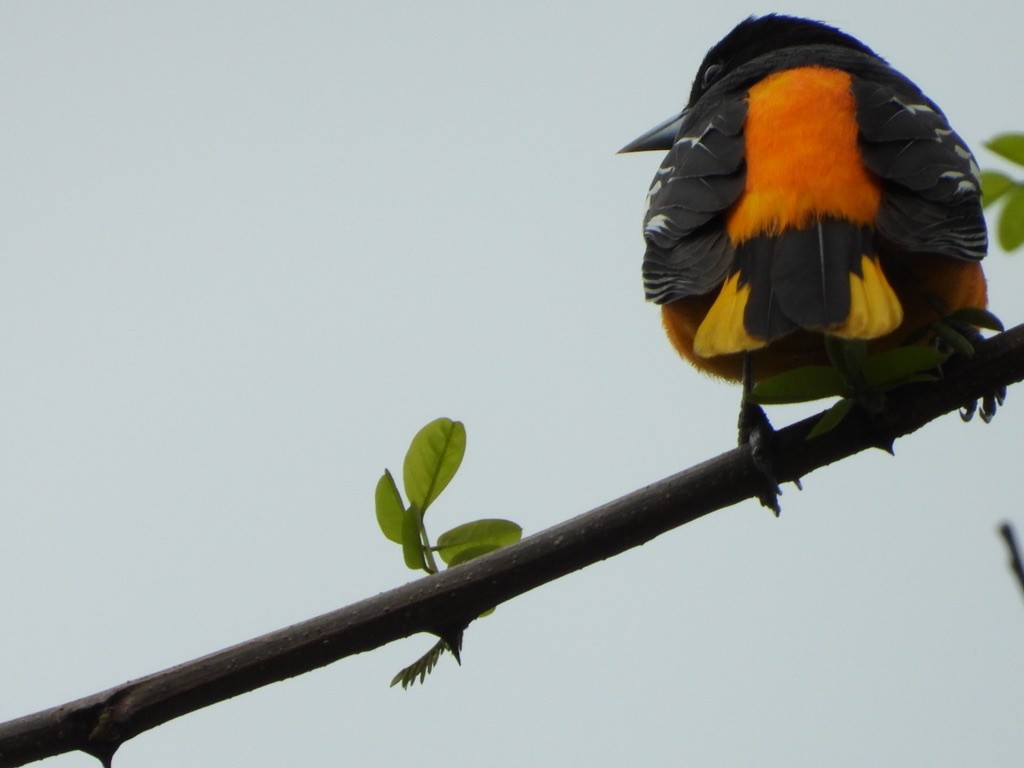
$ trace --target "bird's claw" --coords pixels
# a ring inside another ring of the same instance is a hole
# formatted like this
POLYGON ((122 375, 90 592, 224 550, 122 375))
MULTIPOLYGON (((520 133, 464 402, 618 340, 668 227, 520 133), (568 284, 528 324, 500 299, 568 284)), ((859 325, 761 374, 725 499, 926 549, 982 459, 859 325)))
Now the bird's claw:
POLYGON ((960 417, 965 422, 971 421, 976 412, 985 424, 990 423, 994 417, 999 407, 1004 403, 1007 391, 1005 385, 983 396, 980 400, 981 404, 979 409, 978 400, 973 400, 960 407, 960 417))
MULTIPOLYGON (((980 409, 978 399, 972 400, 961 406, 959 414, 963 422, 971 421, 976 412, 985 424, 990 423, 996 414, 998 407, 1003 405, 1008 391, 1004 385, 991 392, 987 393, 980 398, 980 409)), ((973 326, 956 323, 952 327, 966 338, 973 348, 985 339, 979 330, 973 326)))

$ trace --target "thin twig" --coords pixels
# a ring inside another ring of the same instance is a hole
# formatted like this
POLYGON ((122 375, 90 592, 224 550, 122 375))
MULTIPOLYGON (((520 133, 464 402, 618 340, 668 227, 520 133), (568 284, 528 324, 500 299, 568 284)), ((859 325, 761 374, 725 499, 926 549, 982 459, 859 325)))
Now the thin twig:
POLYGON ((1015 575, 1022 592, 1024 592, 1024 566, 1013 528, 1009 522, 1005 522, 1000 525, 999 531, 1006 543, 1010 557, 1009 568, 1015 575))

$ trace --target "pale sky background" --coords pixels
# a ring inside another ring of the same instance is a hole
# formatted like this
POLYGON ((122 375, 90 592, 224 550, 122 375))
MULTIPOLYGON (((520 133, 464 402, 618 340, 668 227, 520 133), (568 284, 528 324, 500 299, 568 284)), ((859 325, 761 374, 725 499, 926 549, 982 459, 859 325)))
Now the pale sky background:
MULTIPOLYGON (((616 149, 681 106, 703 53, 749 12, 785 11, 824 19, 863 39, 924 88, 987 166, 996 163, 980 144, 996 132, 1024 128, 1020 75, 1024 6, 1019 0, 914 2, 632 3, 0 3, 0 201, 3 253, 0 287, 0 510, 0 720, 41 710, 325 612, 409 580, 398 549, 377 532, 372 489, 383 467, 399 468, 409 439, 421 425, 441 414, 466 421, 469 447, 462 471, 431 513, 433 533, 479 516, 512 517, 532 533, 732 447, 739 390, 696 373, 674 355, 640 286, 642 202, 659 155, 615 156, 616 149)), ((1024 528, 1020 460, 1024 389, 1016 388, 992 426, 947 417, 897 444, 896 458, 872 451, 807 477, 803 493, 787 486, 779 521, 751 500, 514 600, 468 630, 461 670, 447 657, 422 689, 388 689, 391 676, 434 642, 422 635, 184 717, 130 741, 115 758, 117 768, 187 766, 809 766, 1018 766, 1024 758, 1024 606, 995 527, 1006 518, 1024 528)), ((993 309, 1010 325, 1020 323, 1024 263, 994 250, 988 261, 993 309)), ((47 760, 47 768, 98 765, 79 754, 47 760)), ((807 411, 781 407, 771 416, 784 425, 807 411)))

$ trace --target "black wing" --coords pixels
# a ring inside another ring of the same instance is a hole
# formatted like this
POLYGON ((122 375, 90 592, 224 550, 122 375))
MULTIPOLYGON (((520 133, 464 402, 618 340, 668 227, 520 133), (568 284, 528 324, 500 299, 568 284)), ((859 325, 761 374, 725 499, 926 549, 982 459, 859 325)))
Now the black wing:
POLYGON ((980 174, 972 154, 937 107, 906 80, 881 83, 854 77, 852 88, 857 105, 860 148, 864 165, 883 180, 883 195, 876 226, 883 238, 908 251, 935 254, 966 260, 980 260, 987 251, 987 235, 980 202, 980 174))
POLYGON ((745 181, 744 147, 742 131, 747 111, 746 101, 742 96, 719 104, 713 110, 701 110, 701 115, 693 115, 684 122, 679 136, 652 182, 644 227, 647 248, 643 264, 644 287, 647 299, 662 304, 681 298, 708 293, 722 282, 733 264, 735 253, 719 218, 742 194, 745 181))

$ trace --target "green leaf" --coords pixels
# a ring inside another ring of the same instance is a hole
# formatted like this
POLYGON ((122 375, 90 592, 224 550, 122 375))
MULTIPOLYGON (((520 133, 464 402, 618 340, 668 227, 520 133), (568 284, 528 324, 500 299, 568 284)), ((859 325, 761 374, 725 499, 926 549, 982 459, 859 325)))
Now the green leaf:
POLYGON ((837 402, 822 415, 807 436, 807 440, 815 438, 832 430, 841 423, 854 406, 854 401, 844 397, 837 402))
POLYGON ((986 170, 981 172, 982 194, 982 199, 983 207, 987 207, 993 203, 1015 186, 1015 181, 1008 175, 998 171, 986 170))
POLYGON ((443 561, 451 566, 464 562, 496 549, 519 541, 522 536, 522 528, 514 522, 501 519, 482 519, 458 526, 440 535, 435 548, 443 561))
POLYGON ((832 363, 844 376, 848 380, 858 380, 860 376, 867 353, 867 341, 862 339, 847 339, 826 334, 825 339, 826 350, 832 363))
POLYGON ((923 346, 911 346, 894 348, 867 358, 863 371, 866 385, 870 388, 887 388, 900 383, 912 375, 935 369, 946 360, 947 355, 931 347, 923 346))
POLYGON ((782 373, 755 385, 752 392, 753 401, 763 405, 802 402, 846 394, 846 385, 843 375, 834 368, 826 366, 807 366, 782 373))
POLYGON ((1017 186, 1006 195, 1006 202, 1000 214, 998 224, 998 237, 1001 248, 1006 251, 1012 251, 1024 244, 1024 187, 1017 186))
POLYGON ((383 534, 391 541, 401 544, 403 540, 402 536, 403 520, 405 508, 397 487, 389 470, 385 470, 377 484, 375 492, 375 505, 377 521, 383 534))
POLYGON ((993 152, 1019 165, 1024 165, 1024 133, 1006 133, 997 136, 987 142, 985 146, 993 152))
POLYGON ((407 688, 418 680, 422 684, 427 676, 434 668, 445 651, 450 650, 445 640, 439 640, 429 651, 412 664, 401 670, 392 680, 389 686, 393 687, 400 683, 403 689, 407 688))
POLYGON ((484 544, 477 546, 471 546, 463 548, 457 551, 446 563, 450 568, 465 563, 496 550, 502 548, 502 545, 494 544, 484 544))
POLYGON ((462 423, 445 418, 440 418, 424 426, 413 439, 405 458, 403 473, 405 492, 411 506, 418 508, 423 513, 445 488, 458 470, 464 455, 466 444, 466 432, 462 423))
POLYGON ((423 570, 429 572, 424 556, 422 541, 420 535, 420 526, 417 516, 419 514, 415 508, 409 508, 403 515, 401 540, 404 560, 407 567, 414 570, 423 570))
POLYGON ((943 320, 948 323, 960 323, 995 331, 1000 332, 1004 331, 1004 326, 1001 320, 989 311, 981 308, 973 307, 968 307, 957 310, 943 320))

